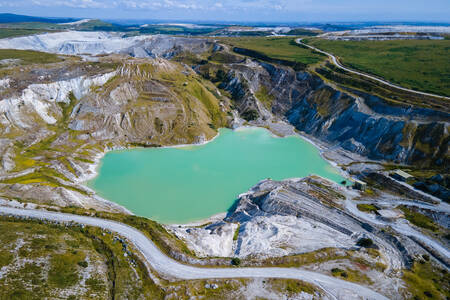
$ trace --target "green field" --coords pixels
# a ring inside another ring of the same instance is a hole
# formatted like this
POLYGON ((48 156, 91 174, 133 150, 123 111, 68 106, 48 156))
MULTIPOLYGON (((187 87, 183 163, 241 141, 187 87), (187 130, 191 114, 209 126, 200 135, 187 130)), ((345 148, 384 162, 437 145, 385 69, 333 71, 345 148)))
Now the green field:
POLYGON ((406 40, 384 41, 334 41, 311 38, 304 42, 331 53, 339 57, 340 61, 345 65, 358 70, 379 76, 387 80, 405 87, 435 94, 450 96, 450 62, 449 58, 450 50, 450 40, 406 40))
POLYGON ((32 35, 41 33, 46 32, 45 30, 35 29, 30 29, 12 28, 0 28, 0 39, 7 38, 22 36, 32 35))
POLYGON ((221 38, 222 42, 226 43, 235 47, 243 48, 259 52, 271 58, 297 62, 308 65, 314 64, 324 60, 324 56, 315 53, 308 49, 299 46, 294 42, 294 38, 290 37, 238 37, 236 38, 221 38))
MULTIPOLYGON (((35 51, 27 50, 2 49, 0 50, 0 60, 9 59, 16 59, 20 60, 20 64, 24 65, 29 64, 38 63, 43 64, 50 63, 59 62, 63 60, 58 55, 54 54, 35 51)), ((0 67, 1 69, 1 64, 0 67)))

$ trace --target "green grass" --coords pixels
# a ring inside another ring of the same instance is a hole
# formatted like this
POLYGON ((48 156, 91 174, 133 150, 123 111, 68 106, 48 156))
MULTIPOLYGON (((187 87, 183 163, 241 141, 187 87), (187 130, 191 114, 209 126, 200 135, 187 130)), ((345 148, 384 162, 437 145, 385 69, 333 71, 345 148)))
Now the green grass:
MULTIPOLYGON (((230 299, 231 294, 241 299, 241 289, 251 280, 237 279, 217 279, 170 282, 160 279, 156 285, 147 273, 147 268, 134 253, 134 249, 128 244, 125 249, 131 250, 131 255, 124 256, 124 244, 114 239, 115 235, 93 227, 67 226, 56 224, 49 224, 36 220, 25 220, 6 217, 0 217, 0 250, 2 254, 0 262, 9 268, 0 279, 0 299, 58 299, 62 298, 79 299, 189 299, 194 296, 203 299, 230 299), (82 275, 87 272, 89 276, 83 284, 82 275), (206 283, 218 285, 214 288, 206 288, 206 283), (5 259, 5 253, 11 253, 11 258, 5 259), (26 264, 21 264, 19 260, 26 260, 26 264)), ((293 297, 302 292, 313 294, 318 290, 314 286, 300 281, 279 279, 267 279, 267 287, 282 294, 286 293, 293 297)), ((132 217, 132 219, 144 219, 132 217)))
POLYGON ((269 93, 266 87, 265 86, 261 86, 257 92, 256 91, 255 95, 258 99, 260 101, 267 107, 265 108, 271 109, 272 105, 273 100, 274 102, 274 97, 271 95, 269 93))
POLYGON ((447 79, 450 78, 450 63, 448 59, 448 54, 450 50, 450 40, 406 40, 384 41, 334 41, 312 38, 305 41, 309 44, 315 46, 320 49, 331 53, 340 58, 341 63, 347 66, 361 71, 379 76, 387 80, 405 87, 438 94, 443 95, 450 96, 450 86, 447 79))
MULTIPOLYGON (((165 253, 169 255, 174 251, 178 251, 186 255, 194 257, 194 253, 188 248, 184 242, 170 233, 160 224, 152 220, 143 217, 121 214, 117 214, 102 212, 95 212, 96 217, 113 220, 127 224, 143 232, 148 237, 165 253)), ((72 207, 61 208, 63 212, 82 215, 90 215, 93 210, 86 210, 82 208, 72 207)))
POLYGON ((404 214, 406 219, 413 224, 419 227, 427 229, 432 231, 435 232, 439 230, 439 228, 431 218, 413 210, 405 206, 400 206, 398 207, 404 214))
POLYGON ((256 51, 274 59, 279 59, 301 63, 307 65, 315 64, 325 59, 325 57, 319 54, 315 53, 309 49, 301 47, 295 43, 294 38, 280 37, 249 37, 241 38, 221 38, 222 41, 235 47, 243 48, 256 51))
POLYGON ((273 290, 281 292, 287 294, 289 298, 301 293, 303 292, 309 294, 314 295, 317 290, 317 288, 310 284, 306 282, 297 280, 287 279, 269 279, 268 282, 272 287, 273 290))
POLYGON ((336 260, 345 259, 351 259, 351 252, 347 251, 343 252, 336 248, 323 248, 323 249, 301 254, 286 256, 269 258, 262 261, 262 265, 266 266, 289 267, 299 267, 310 264, 314 264, 323 263, 336 260))
POLYGON ((63 60, 58 55, 54 54, 35 51, 27 50, 0 49, 0 60, 9 59, 20 59, 20 64, 25 65, 38 63, 43 64, 59 62, 63 60))
POLYGON ((22 36, 24 36, 38 34, 46 32, 45 30, 35 29, 31 29, 13 28, 0 28, 0 39, 7 38, 22 36))
POLYGON ((360 211, 372 213, 376 213, 378 209, 375 205, 371 204, 358 204, 357 207, 360 211))
POLYGON ((389 105, 398 106, 396 105, 422 107, 444 111, 448 111, 448 102, 440 98, 429 97, 392 88, 386 85, 365 77, 348 72, 336 67, 330 63, 326 64, 314 69, 313 73, 319 76, 324 80, 338 85, 346 89, 348 88, 370 94, 379 97, 389 105))
POLYGON ((74 290, 71 294, 73 299, 136 299, 140 297, 144 299, 163 299, 163 291, 148 276, 147 269, 139 259, 132 253, 125 257, 122 243, 115 241, 113 234, 106 234, 99 228, 45 224, 40 221, 32 220, 22 220, 0 216, 0 251, 4 253, 10 250, 14 257, 5 264, 8 268, 0 280, 0 299, 59 299, 68 297, 66 289, 71 290, 75 287, 81 287, 82 292, 74 290), (90 275, 84 285, 81 280, 82 272, 90 275), (90 264, 94 268, 87 268, 90 264))
POLYGON ((445 270, 438 269, 429 262, 421 259, 419 262, 415 262, 411 270, 405 270, 404 272, 403 279, 406 284, 408 291, 413 295, 410 295, 409 299, 450 299, 450 274, 445 270))
POLYGON ((238 226, 235 231, 233 237, 233 241, 237 241, 239 236, 240 226, 240 224, 238 224, 238 226))
POLYGON ((332 276, 340 278, 348 281, 361 283, 372 284, 372 282, 370 278, 366 275, 362 273, 358 270, 346 268, 345 270, 338 268, 333 268, 331 271, 332 276))
POLYGON ((80 280, 80 276, 77 269, 77 264, 80 260, 84 259, 82 252, 75 251, 62 254, 54 254, 51 259, 51 266, 48 274, 48 278, 49 282, 53 284, 59 288, 66 288, 75 285, 80 280))

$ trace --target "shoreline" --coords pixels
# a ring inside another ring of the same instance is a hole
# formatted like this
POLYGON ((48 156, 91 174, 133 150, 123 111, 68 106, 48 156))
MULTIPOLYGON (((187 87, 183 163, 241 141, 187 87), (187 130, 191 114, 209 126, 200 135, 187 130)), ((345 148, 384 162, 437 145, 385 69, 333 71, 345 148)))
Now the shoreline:
MULTIPOLYGON (((219 128, 216 135, 210 139, 201 142, 189 144, 170 145, 158 147, 163 149, 182 148, 196 146, 203 146, 216 140, 220 135, 220 129, 228 129, 234 131, 238 131, 256 129, 262 129, 268 131, 273 138, 284 138, 292 136, 300 138, 313 146, 317 149, 321 158, 328 163, 329 163, 332 168, 337 170, 337 175, 341 176, 345 179, 349 180, 351 177, 348 173, 338 166, 336 162, 325 157, 323 154, 327 149, 317 143, 310 138, 292 129, 292 134, 278 135, 271 130, 270 126, 266 127, 259 125, 242 125, 235 128, 219 128)), ((108 152, 138 149, 147 149, 144 147, 114 147, 98 153, 97 153, 93 159, 94 163, 89 165, 89 166, 79 178, 74 182, 81 185, 93 193, 92 198, 96 200, 118 208, 123 211, 131 215, 135 215, 134 213, 125 207, 117 203, 101 197, 94 189, 90 187, 87 183, 95 178, 99 175, 99 169, 101 165, 101 161, 108 152)), ((205 218, 198 220, 193 220, 186 223, 170 223, 168 224, 160 223, 165 226, 186 226, 195 224, 200 225, 204 224, 221 216, 226 215, 226 211, 224 212, 220 212, 205 218)), ((288 126, 295 129, 292 125, 288 124, 281 120, 284 126, 288 126)), ((245 191, 238 195, 246 194, 249 191, 245 191)), ((316 175, 312 173, 307 176, 316 175)), ((330 180, 336 184, 340 183, 330 180)), ((297 179, 304 177, 295 177, 297 179)), ((289 180, 293 178, 285 178, 289 180)))
MULTIPOLYGON (((109 152, 118 151, 130 150, 139 149, 147 149, 144 147, 118 147, 114 148, 108 149, 107 150, 97 153, 93 160, 94 163, 89 165, 88 169, 84 171, 86 173, 76 178, 75 183, 80 184, 92 190, 86 183, 91 180, 98 176, 98 168, 100 167, 102 158, 109 152)), ((209 140, 206 140, 202 142, 190 144, 186 144, 172 145, 157 147, 161 149, 172 148, 179 148, 193 146, 200 146, 205 145, 215 140, 220 134, 219 130, 216 135, 209 140)))

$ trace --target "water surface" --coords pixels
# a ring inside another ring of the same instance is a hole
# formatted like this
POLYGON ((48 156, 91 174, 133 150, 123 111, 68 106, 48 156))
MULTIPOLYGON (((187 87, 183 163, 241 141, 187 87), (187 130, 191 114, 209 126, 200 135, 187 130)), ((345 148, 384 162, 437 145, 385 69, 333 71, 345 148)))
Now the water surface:
POLYGON ((88 183, 101 197, 122 205, 137 215, 148 217, 163 223, 183 223, 206 218, 214 214, 227 211, 239 194, 243 193, 262 179, 269 178, 279 180, 316 174, 338 182, 343 179, 336 170, 319 155, 319 150, 303 139, 294 136, 283 138, 274 137, 269 131, 261 128, 242 128, 237 130, 221 129, 218 137, 213 141, 204 145, 173 148, 158 148, 136 149, 110 152, 105 155, 99 168, 99 175, 88 183))

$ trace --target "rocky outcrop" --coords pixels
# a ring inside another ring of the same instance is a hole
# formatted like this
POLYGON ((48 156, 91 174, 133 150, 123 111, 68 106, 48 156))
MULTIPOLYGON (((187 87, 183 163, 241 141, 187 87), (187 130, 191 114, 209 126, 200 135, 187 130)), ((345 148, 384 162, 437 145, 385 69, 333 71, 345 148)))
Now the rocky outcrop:
POLYGON ((380 230, 360 220, 344 209, 346 199, 358 195, 325 179, 315 176, 302 179, 293 179, 281 181, 263 180, 253 187, 246 193, 241 195, 235 204, 229 211, 225 218, 212 220, 206 226, 186 225, 179 225, 167 226, 171 231, 180 238, 186 241, 187 245, 200 256, 236 256, 247 259, 257 258, 259 260, 270 257, 279 257, 328 249, 334 249, 343 253, 347 250, 359 249, 358 242, 361 238, 369 238, 374 241, 378 250, 389 258, 390 269, 398 269, 411 264, 411 251, 417 251, 417 246, 411 246, 411 241, 407 239, 400 239, 395 236, 380 230), (207 236, 208 244, 197 242, 207 236), (235 229, 234 237, 230 229, 235 229), (404 246, 409 244, 409 250, 404 246))
POLYGON ((0 120, 1 125, 8 131, 11 127, 30 128, 35 125, 35 120, 31 119, 29 114, 37 114, 46 124, 55 124, 60 113, 60 108, 57 103, 70 103, 69 95, 72 94, 75 98, 80 99, 89 93, 91 86, 100 86, 104 84, 115 75, 115 72, 108 73, 93 77, 82 76, 73 78, 69 80, 58 81, 46 84, 32 84, 22 91, 21 96, 0 100, 0 112, 2 116, 0 120))
POLYGON ((56 53, 60 54, 77 55, 88 54, 93 55, 119 53, 126 54, 140 58, 154 58, 158 57, 169 58, 179 53, 186 51, 194 53, 201 53, 209 50, 212 46, 212 42, 204 39, 192 39, 180 37, 173 37, 156 35, 129 37, 123 37, 123 34, 116 33, 100 32, 66 31, 67 32, 50 33, 6 39, 0 40, 0 49, 13 49, 32 50, 56 53))
POLYGON ((258 106, 255 97, 276 115, 286 119, 299 130, 304 132, 330 144, 372 159, 390 161, 398 163, 443 166, 448 165, 450 156, 449 147, 450 114, 428 109, 388 105, 384 100, 375 96, 359 92, 344 91, 325 83, 318 77, 306 72, 296 72, 292 69, 262 62, 248 60, 243 63, 229 64, 226 81, 221 85, 232 94, 238 105, 242 115, 251 110, 257 112, 262 119, 267 117, 258 106))

